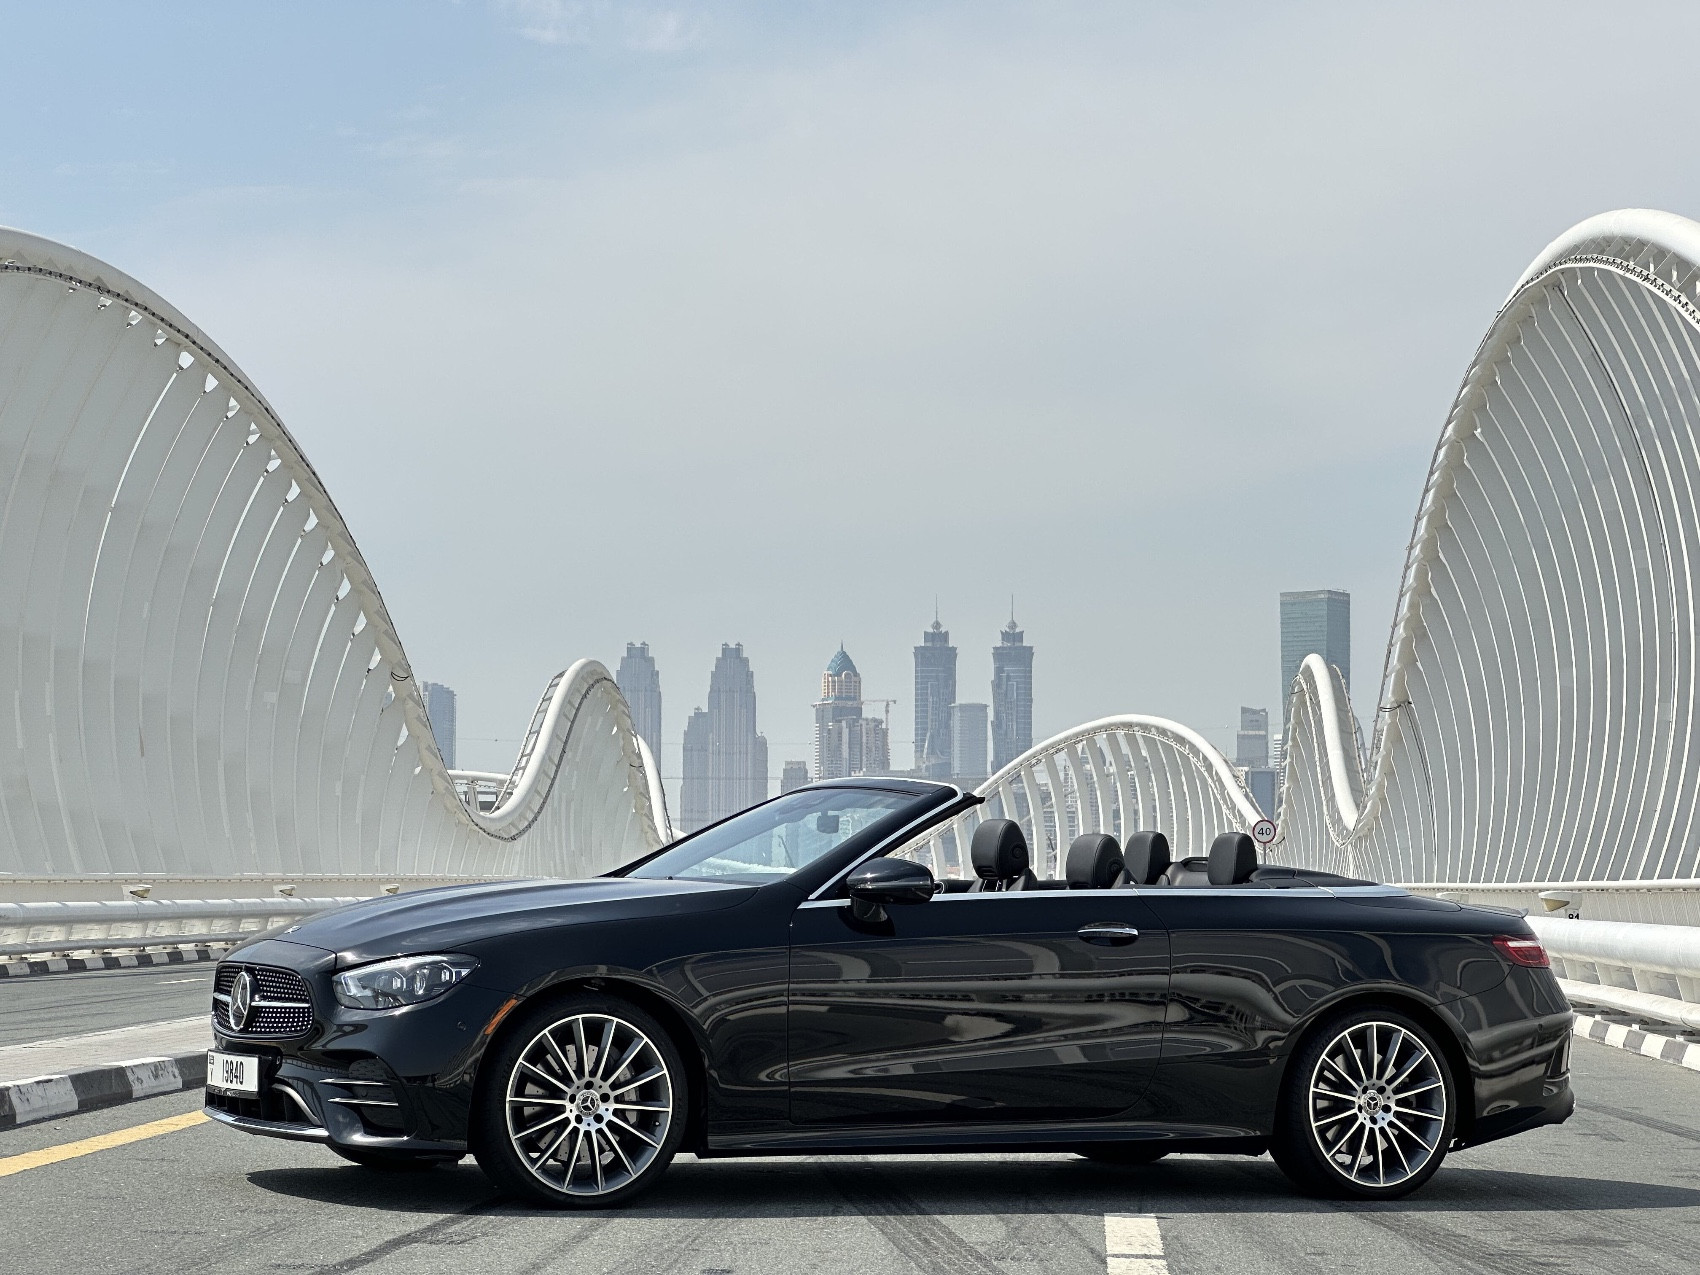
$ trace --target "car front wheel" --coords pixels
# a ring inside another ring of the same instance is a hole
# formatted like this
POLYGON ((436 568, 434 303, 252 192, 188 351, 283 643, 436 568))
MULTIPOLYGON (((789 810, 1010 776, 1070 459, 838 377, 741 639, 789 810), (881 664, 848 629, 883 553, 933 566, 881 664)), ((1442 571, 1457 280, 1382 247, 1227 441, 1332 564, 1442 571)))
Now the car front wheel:
POLYGON ((1370 1007, 1349 1011, 1321 1025, 1291 1059, 1272 1151, 1279 1166, 1298 1186, 1311 1193, 1339 1198, 1394 1199, 1414 1191, 1436 1173, 1453 1138, 1456 1119, 1456 1083, 1444 1052, 1427 1028, 1391 1008, 1370 1007))
POLYGON ((610 996, 589 994, 545 1002, 524 1013, 483 1066, 474 1124, 473 1149, 481 1168, 502 1188, 534 1202, 557 1208, 602 1208, 621 1203, 653 1184, 673 1158, 685 1130, 688 1090, 683 1061, 665 1029, 640 1007, 610 996))

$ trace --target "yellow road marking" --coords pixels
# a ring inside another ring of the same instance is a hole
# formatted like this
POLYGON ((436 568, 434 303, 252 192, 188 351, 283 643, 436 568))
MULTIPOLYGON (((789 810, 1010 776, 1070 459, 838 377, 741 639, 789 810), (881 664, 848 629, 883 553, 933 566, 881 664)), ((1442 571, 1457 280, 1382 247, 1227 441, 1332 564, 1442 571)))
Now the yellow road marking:
POLYGON ((72 1142, 0 1159, 0 1177, 152 1138, 207 1122, 208 1118, 203 1112, 195 1111, 72 1142))

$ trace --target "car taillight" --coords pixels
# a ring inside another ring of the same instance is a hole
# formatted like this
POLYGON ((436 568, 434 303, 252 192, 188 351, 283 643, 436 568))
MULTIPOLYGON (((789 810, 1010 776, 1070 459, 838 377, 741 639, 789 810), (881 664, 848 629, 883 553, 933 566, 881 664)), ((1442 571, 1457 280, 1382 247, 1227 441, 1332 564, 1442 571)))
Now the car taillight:
POLYGON ((1497 950, 1510 961, 1521 966, 1539 968, 1547 968, 1551 965, 1548 956, 1543 946, 1537 939, 1502 935, 1494 938, 1493 943, 1497 950))

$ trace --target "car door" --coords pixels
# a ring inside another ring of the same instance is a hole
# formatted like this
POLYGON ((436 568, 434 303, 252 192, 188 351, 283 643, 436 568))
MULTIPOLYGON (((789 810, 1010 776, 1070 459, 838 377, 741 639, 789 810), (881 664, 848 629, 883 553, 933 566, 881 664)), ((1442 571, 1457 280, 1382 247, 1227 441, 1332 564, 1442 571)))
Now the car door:
POLYGON ((847 898, 804 902, 792 918, 788 1020, 791 1119, 801 1125, 1006 1119, 1071 1120, 1113 1117, 1133 1106, 1150 1081, 1160 1053, 1169 976, 1168 938, 1152 912, 1131 892, 1118 890, 940 894, 925 903, 887 906, 880 922, 859 921, 847 898))

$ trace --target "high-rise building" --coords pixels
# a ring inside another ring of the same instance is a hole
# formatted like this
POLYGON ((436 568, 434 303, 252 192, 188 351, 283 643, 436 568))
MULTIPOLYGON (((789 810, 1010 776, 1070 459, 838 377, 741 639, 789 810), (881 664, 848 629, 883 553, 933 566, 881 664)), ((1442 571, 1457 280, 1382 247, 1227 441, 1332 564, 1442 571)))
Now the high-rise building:
POLYGON ((956 699, 957 649, 949 642, 949 635, 935 614, 935 621, 923 634, 923 643, 913 648, 915 696, 914 707, 914 769, 921 778, 946 780, 952 773, 952 733, 951 708, 956 699))
POLYGON ((634 728, 658 762, 661 754, 662 710, 661 691, 658 672, 647 643, 629 644, 616 672, 616 681, 630 708, 634 728))
POLYGON ((1350 685, 1350 594, 1340 590, 1313 590, 1280 593, 1281 686, 1284 735, 1288 719, 1291 686, 1304 659, 1312 653, 1319 654, 1325 663, 1338 669, 1348 689, 1350 685))
POLYGON ((851 658, 841 646, 832 658, 822 676, 820 700, 815 704, 815 779, 829 779, 865 774, 885 774, 890 772, 889 736, 884 721, 863 716, 862 679, 851 658))
POLYGON ((815 779, 839 778, 850 774, 833 725, 840 721, 862 718, 862 677, 842 645, 830 660, 821 680, 821 699, 814 705, 816 718, 814 771, 815 779))
POLYGON ((688 718, 683 739, 683 777, 680 798, 679 828, 683 832, 695 831, 712 821, 709 812, 709 777, 711 749, 710 717, 707 711, 697 707, 688 718))
POLYGON ((952 751, 950 776, 964 786, 977 786, 988 777, 988 741, 989 705, 982 703, 959 703, 952 706, 952 751))
POLYGON ((710 775, 710 813, 715 820, 766 799, 768 782, 767 743, 757 730, 754 676, 741 644, 724 646, 712 672, 708 700, 711 738, 710 775))
POLYGON ((1278 789, 1278 775, 1276 769, 1269 767, 1246 767, 1241 772, 1248 790, 1262 813, 1273 820, 1277 811, 1278 789))
POLYGON ((1032 746, 1033 648, 1024 642, 1024 633, 1017 625, 1013 615, 1009 623, 1001 632, 999 643, 993 649, 992 716, 993 770, 1000 769, 1032 746))
POLYGON ((711 674, 707 710, 697 709, 687 723, 684 744, 684 766, 680 826, 683 831, 692 831, 766 799, 768 783, 767 740, 756 730, 756 699, 753 674, 741 644, 726 644, 711 674))
POLYGON ((801 760, 787 760, 783 764, 779 793, 784 794, 805 786, 810 782, 810 773, 808 763, 801 760))
POLYGON ((433 682, 422 682, 421 688, 431 729, 446 768, 457 769, 456 694, 449 686, 433 682))
POLYGON ((1243 767, 1266 767, 1270 765, 1269 732, 1269 714, 1267 709, 1254 708, 1242 706, 1240 710, 1240 724, 1236 739, 1236 765, 1243 767))

